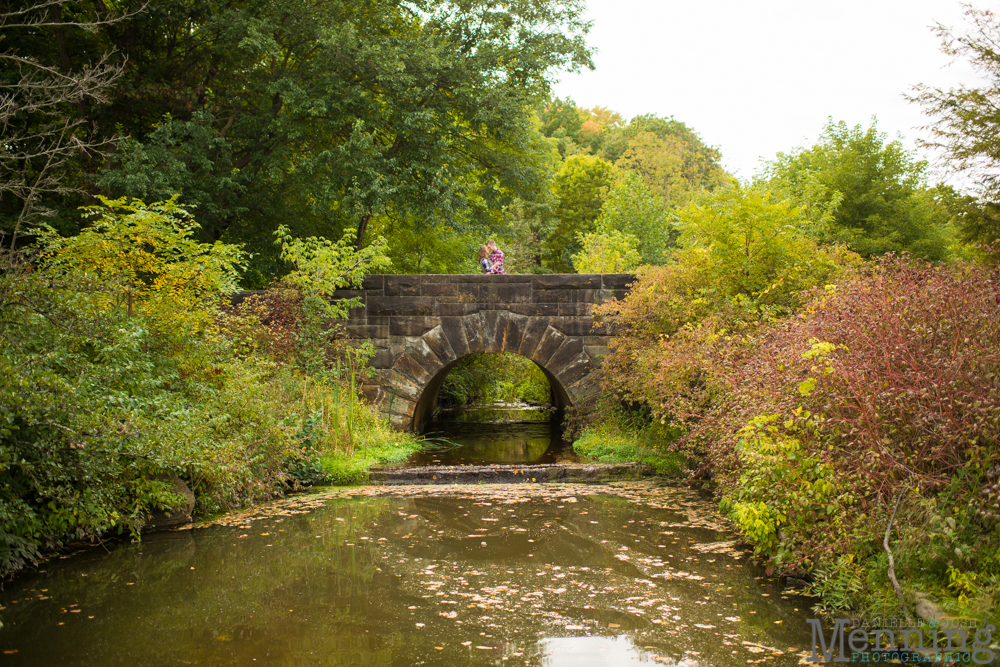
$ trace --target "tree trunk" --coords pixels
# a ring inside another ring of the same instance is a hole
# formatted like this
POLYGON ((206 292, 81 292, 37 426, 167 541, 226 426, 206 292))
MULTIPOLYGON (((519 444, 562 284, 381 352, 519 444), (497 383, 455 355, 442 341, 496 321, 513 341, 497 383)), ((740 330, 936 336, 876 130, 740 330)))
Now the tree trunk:
POLYGON ((367 226, 372 216, 372 213, 365 213, 359 222, 357 230, 356 245, 356 249, 360 251, 363 246, 364 237, 366 232, 367 226))

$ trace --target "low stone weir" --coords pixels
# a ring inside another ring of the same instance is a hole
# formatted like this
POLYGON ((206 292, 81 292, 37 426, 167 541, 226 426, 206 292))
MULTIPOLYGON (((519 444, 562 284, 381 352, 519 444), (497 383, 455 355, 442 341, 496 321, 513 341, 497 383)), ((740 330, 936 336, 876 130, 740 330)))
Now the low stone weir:
POLYGON ((373 484, 391 485, 414 484, 472 484, 570 482, 594 483, 621 480, 631 480, 653 475, 654 471, 651 465, 639 463, 601 464, 579 463, 523 465, 426 466, 406 468, 378 467, 371 469, 370 480, 373 484))

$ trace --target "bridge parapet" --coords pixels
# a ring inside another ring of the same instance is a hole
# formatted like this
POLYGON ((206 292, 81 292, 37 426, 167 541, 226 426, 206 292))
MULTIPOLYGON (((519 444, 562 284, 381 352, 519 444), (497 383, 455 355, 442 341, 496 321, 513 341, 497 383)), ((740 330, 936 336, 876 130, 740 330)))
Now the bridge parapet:
POLYGON ((549 380, 558 407, 572 407, 584 415, 592 409, 599 389, 592 373, 608 350, 610 331, 593 323, 592 306, 610 299, 624 297, 635 277, 630 274, 556 274, 540 275, 426 274, 422 275, 371 275, 365 279, 362 290, 338 290, 338 297, 359 297, 364 305, 351 311, 346 327, 349 338, 372 340, 378 352, 370 363, 377 375, 362 387, 368 400, 386 410, 396 428, 418 430, 427 423, 437 405, 437 394, 448 371, 458 360, 475 352, 514 352, 536 362, 549 380))

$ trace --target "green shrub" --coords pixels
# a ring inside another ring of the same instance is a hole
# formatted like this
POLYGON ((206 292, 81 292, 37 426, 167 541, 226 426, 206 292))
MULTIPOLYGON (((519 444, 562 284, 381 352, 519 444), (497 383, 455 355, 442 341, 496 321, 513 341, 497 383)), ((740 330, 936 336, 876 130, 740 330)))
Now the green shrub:
POLYGON ((753 293, 725 300, 703 298, 719 286, 700 282, 701 272, 693 255, 687 263, 647 270, 627 300, 601 308, 620 330, 606 364, 607 386, 626 399, 646 405, 653 417, 688 428, 677 445, 696 461, 697 474, 712 476, 723 508, 774 571, 816 576, 815 590, 826 597, 828 609, 869 608, 883 615, 899 614, 899 601, 888 584, 883 539, 897 497, 902 499, 890 533, 897 574, 906 590, 918 589, 946 600, 951 609, 994 620, 1000 597, 1000 503, 1000 316, 995 278, 988 266, 961 263, 948 266, 892 256, 840 275, 840 282, 805 292, 788 292, 771 308, 753 293))
POLYGON ((584 459, 606 463, 635 461, 650 464, 660 476, 680 477, 686 474, 688 469, 686 458, 681 452, 673 451, 672 447, 682 432, 679 428, 650 421, 647 415, 637 414, 621 407, 605 404, 599 412, 601 417, 598 422, 585 428, 573 445, 574 451, 584 459))
MULTIPOLYGON (((240 251, 231 246, 193 242, 194 224, 174 201, 151 205, 104 201, 105 207, 91 210, 98 220, 80 235, 66 239, 44 230, 36 250, 0 254, 0 576, 71 540, 94 538, 110 531, 138 533, 152 510, 178 501, 160 475, 178 475, 196 492, 196 511, 203 514, 239 507, 331 478, 338 469, 360 470, 379 460, 397 459, 418 447, 413 437, 392 432, 363 402, 358 393, 359 356, 330 343, 337 336, 326 311, 309 305, 343 280, 359 280, 358 267, 377 260, 378 248, 352 262, 349 247, 283 238, 297 281, 311 284, 305 295, 278 289, 238 309, 219 310, 236 286, 240 251), (334 275, 339 264, 323 259, 332 252, 351 269, 341 277, 334 275), (324 462, 340 458, 348 462, 328 469, 324 462), (309 281, 309 271, 324 275, 309 281)), ((340 479, 356 482, 362 476, 351 472, 340 479)))

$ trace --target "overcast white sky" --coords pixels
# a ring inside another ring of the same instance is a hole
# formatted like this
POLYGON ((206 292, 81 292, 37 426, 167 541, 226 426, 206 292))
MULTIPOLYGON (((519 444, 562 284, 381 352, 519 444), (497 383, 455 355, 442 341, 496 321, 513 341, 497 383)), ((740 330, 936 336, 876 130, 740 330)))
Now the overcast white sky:
MULTIPOLYGON (((920 132, 916 127, 928 121, 919 108, 902 97, 917 82, 946 87, 977 82, 974 72, 962 62, 950 65, 930 27, 935 21, 965 31, 961 4, 950 0, 588 0, 588 18, 594 22, 588 42, 597 49, 594 71, 564 75, 555 88, 556 96, 570 97, 583 107, 606 106, 629 118, 644 113, 672 116, 696 130, 708 144, 720 147, 725 168, 745 180, 757 170, 760 158, 771 159, 777 152, 814 144, 828 117, 867 127, 872 115, 877 117, 879 129, 893 138, 900 132, 910 147, 920 132)), ((995 4, 978 0, 982 8, 995 4)))

